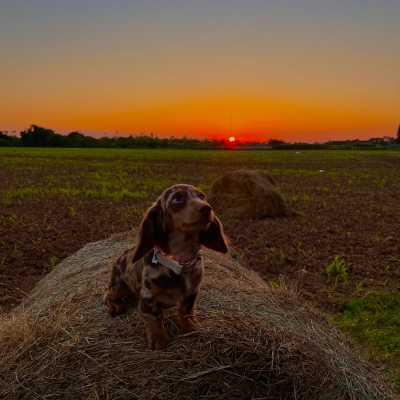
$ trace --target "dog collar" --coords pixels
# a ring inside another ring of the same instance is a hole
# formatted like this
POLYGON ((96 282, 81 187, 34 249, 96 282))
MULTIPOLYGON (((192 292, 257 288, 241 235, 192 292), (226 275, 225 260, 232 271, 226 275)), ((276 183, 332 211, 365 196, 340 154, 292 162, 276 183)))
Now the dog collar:
POLYGON ((191 260, 187 262, 183 263, 179 263, 171 258, 157 246, 154 246, 153 250, 154 250, 153 258, 152 259, 152 263, 156 264, 159 263, 163 265, 171 270, 178 275, 182 274, 182 272, 188 272, 193 270, 197 265, 197 264, 202 258, 198 255, 191 260))

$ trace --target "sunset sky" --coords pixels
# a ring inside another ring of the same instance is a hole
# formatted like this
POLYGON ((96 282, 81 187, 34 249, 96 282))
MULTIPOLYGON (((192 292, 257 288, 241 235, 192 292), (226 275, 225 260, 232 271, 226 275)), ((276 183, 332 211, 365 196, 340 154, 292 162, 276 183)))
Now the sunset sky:
POLYGON ((276 138, 287 141, 320 142, 331 140, 394 136, 400 123, 400 0, 197 0, 67 0, 0 0, 0 130, 19 131, 35 124, 63 133, 78 130, 85 134, 101 135, 152 133, 159 137, 228 138, 231 134, 242 141, 276 138))

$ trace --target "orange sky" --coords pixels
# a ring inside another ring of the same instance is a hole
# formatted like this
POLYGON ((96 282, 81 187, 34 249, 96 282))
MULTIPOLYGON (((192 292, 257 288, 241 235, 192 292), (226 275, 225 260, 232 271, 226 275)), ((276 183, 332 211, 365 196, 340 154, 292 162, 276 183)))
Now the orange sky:
POLYGON ((34 123, 62 133, 78 130, 85 134, 114 134, 125 135, 151 132, 160 137, 176 136, 226 138, 232 135, 241 140, 265 141, 272 137, 290 141, 310 142, 395 135, 400 121, 399 26, 400 3, 363 1, 329 3, 312 0, 270 2, 229 0, 196 2, 167 1, 163 2, 121 2, 115 3, 89 1, 84 3, 72 0, 67 4, 61 1, 20 5, 10 2, 0 14, 0 44, 3 60, 0 64, 0 130, 22 130, 34 123))

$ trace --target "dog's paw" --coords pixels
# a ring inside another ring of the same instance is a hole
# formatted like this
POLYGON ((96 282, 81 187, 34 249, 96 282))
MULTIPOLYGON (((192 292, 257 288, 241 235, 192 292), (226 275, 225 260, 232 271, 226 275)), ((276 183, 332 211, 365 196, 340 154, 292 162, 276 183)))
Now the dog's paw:
POLYGON ((156 336, 158 337, 152 336, 147 339, 147 347, 151 350, 162 350, 167 347, 167 346, 170 341, 169 337, 166 335, 164 336, 156 336))
POLYGON ((168 336, 165 332, 161 332, 159 333, 152 333, 151 335, 147 334, 147 347, 152 350, 161 350, 167 347, 167 346, 170 341, 169 337, 168 336))
POLYGON ((148 321, 146 324, 147 347, 152 350, 162 350, 167 346, 170 341, 170 339, 165 331, 164 327, 161 321, 148 321))
POLYGON ((119 304, 115 302, 116 303, 110 304, 109 309, 110 316, 113 317, 123 314, 126 310, 124 306, 119 304))
POLYGON ((180 319, 180 327, 182 334, 194 332, 199 330, 201 326, 195 316, 186 316, 180 319))

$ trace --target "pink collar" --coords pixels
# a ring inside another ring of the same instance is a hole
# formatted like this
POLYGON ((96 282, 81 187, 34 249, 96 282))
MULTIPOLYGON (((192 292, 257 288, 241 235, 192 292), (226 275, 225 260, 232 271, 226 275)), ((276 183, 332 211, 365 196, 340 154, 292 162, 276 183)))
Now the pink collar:
POLYGON ((201 259, 200 255, 195 256, 192 260, 184 263, 179 263, 168 256, 160 247, 156 245, 153 249, 154 251, 152 263, 156 264, 159 263, 170 269, 178 275, 180 275, 184 272, 188 272, 193 270, 197 265, 201 259))

